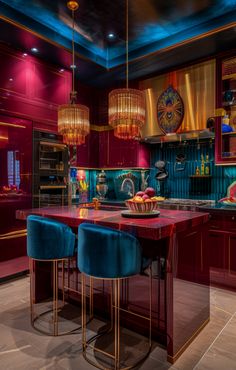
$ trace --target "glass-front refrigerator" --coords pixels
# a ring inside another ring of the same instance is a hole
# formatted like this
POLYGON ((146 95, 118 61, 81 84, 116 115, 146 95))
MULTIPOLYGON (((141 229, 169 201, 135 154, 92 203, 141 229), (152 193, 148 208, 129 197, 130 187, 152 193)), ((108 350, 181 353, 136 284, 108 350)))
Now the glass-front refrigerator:
POLYGON ((15 218, 15 211, 21 209, 32 208, 32 122, 27 120, 1 115, 0 116, 0 281, 10 276, 22 273, 28 270, 28 259, 26 256, 26 230, 25 223, 15 218))

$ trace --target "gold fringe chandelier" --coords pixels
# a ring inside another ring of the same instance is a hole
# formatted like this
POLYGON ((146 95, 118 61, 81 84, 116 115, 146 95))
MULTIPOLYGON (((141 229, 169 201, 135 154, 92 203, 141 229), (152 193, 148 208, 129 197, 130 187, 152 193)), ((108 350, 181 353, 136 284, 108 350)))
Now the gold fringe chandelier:
POLYGON ((128 57, 128 0, 126 0, 126 88, 117 89, 113 90, 109 93, 109 108, 108 113, 109 121, 109 125, 114 128, 114 135, 119 138, 127 140, 129 139, 140 138, 140 130, 145 123, 145 101, 144 92, 136 89, 132 89, 128 87, 128 66, 129 62, 128 57))
POLYGON ((85 143, 85 137, 89 134, 90 130, 89 119, 89 111, 88 107, 80 104, 76 104, 77 97, 77 93, 75 90, 75 61, 74 38, 75 25, 74 16, 74 12, 78 9, 79 5, 77 1, 68 1, 67 6, 72 12, 72 17, 73 23, 72 30, 73 28, 72 37, 72 90, 70 94, 70 104, 66 104, 59 106, 58 111, 58 132, 63 135, 63 142, 69 145, 80 145, 85 143))

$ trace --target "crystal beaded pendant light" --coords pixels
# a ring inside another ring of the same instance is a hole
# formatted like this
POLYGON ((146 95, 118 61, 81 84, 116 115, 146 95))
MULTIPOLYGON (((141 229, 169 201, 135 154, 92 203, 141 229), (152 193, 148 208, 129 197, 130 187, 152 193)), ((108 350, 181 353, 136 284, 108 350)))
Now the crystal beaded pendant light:
POLYGON ((72 12, 73 25, 72 42, 72 90, 70 94, 70 103, 59 106, 58 111, 58 132, 63 135, 63 142, 69 145, 80 145, 85 143, 85 137, 89 134, 90 130, 89 119, 89 111, 88 107, 80 104, 76 104, 77 94, 75 90, 75 62, 74 39, 74 31, 75 27, 74 16, 74 12, 78 9, 79 5, 77 1, 68 1, 67 6, 72 12))
POLYGON ((128 56, 128 0, 126 0, 126 88, 117 89, 113 90, 109 93, 109 108, 108 112, 109 120, 109 125, 114 128, 114 135, 119 138, 124 139, 132 139, 140 137, 140 131, 141 127, 145 124, 145 101, 144 92, 136 89, 132 89, 128 87, 128 63, 129 65, 128 56))

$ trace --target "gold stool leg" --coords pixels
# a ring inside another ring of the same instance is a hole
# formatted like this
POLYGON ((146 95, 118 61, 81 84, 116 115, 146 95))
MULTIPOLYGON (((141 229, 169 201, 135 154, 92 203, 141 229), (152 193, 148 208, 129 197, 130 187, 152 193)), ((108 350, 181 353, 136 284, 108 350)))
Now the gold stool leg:
POLYGON ((114 299, 115 303, 114 306, 115 314, 114 312, 115 320, 114 326, 115 332, 115 370, 119 370, 120 368, 120 281, 119 279, 115 279, 114 284, 115 286, 114 291, 115 295, 114 299))
POLYGON ((81 285, 82 310, 82 348, 83 354, 85 357, 86 347, 86 294, 85 279, 86 279, 83 273, 81 273, 81 279, 82 287, 81 285))
POLYGON ((30 277, 30 305, 31 319, 31 323, 33 326, 34 318, 34 309, 33 298, 34 300, 33 293, 33 280, 34 266, 34 262, 32 258, 30 258, 29 261, 30 277))
POLYGON ((62 263, 62 306, 66 305, 65 304, 65 288, 64 290, 65 284, 65 261, 63 258, 62 263))
POLYGON ((53 333, 55 337, 56 336, 58 335, 58 261, 54 260, 53 261, 53 323, 54 329, 53 333))
POLYGON ((92 277, 89 278, 90 284, 90 294, 89 292, 90 296, 89 301, 90 301, 89 316, 89 320, 92 320, 93 318, 93 285, 94 281, 92 277))
POLYGON ((152 264, 151 262, 149 269, 150 270, 149 273, 149 346, 151 349, 152 343, 152 285, 153 281, 152 272, 152 264))

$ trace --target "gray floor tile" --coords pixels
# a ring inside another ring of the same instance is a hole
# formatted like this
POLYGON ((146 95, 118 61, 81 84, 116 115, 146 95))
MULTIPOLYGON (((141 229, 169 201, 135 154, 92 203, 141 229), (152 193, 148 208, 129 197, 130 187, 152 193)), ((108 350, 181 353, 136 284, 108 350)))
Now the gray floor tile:
MULTIPOLYGON (((31 327, 30 321, 29 298, 29 278, 26 277, 0 285, 0 369, 7 370, 23 370, 27 369, 34 370, 92 370, 95 368, 87 363, 84 359, 81 352, 81 333, 59 337, 52 337, 40 334, 31 327)), ((136 368, 143 370, 169 369, 174 370, 208 370, 236 369, 236 315, 232 316, 236 311, 236 293, 219 289, 213 288, 211 291, 211 321, 185 351, 179 359, 172 365, 166 361, 166 350, 155 344, 148 359, 136 368)), ((102 323, 97 321, 95 326, 89 328, 94 331, 96 326, 102 323)))

